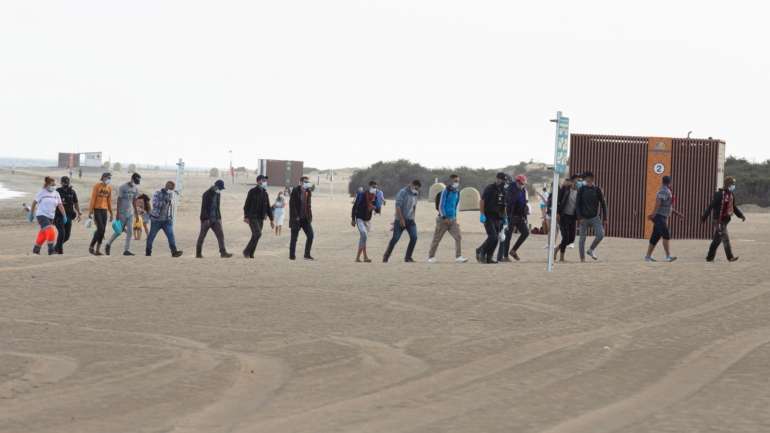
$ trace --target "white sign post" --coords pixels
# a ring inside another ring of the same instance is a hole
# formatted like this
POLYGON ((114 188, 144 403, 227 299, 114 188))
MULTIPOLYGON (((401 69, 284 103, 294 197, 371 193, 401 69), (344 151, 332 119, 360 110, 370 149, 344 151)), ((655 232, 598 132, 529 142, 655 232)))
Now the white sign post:
POLYGON ((558 205, 559 177, 566 172, 568 160, 569 122, 569 118, 561 116, 563 112, 559 111, 555 120, 556 125, 555 140, 555 149, 553 171, 554 171, 551 195, 551 203, 548 258, 547 271, 551 272, 553 267, 555 246, 556 232, 558 228, 556 213, 558 205))

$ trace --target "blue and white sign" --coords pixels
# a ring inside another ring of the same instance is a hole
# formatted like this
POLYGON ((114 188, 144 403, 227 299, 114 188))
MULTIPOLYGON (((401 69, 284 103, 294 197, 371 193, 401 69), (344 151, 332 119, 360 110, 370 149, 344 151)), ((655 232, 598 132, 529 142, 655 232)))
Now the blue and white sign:
POLYGON ((559 113, 557 118, 556 145, 555 149, 554 170, 558 174, 562 175, 566 173, 568 162, 569 151, 568 147, 569 143, 569 117, 564 117, 559 113))

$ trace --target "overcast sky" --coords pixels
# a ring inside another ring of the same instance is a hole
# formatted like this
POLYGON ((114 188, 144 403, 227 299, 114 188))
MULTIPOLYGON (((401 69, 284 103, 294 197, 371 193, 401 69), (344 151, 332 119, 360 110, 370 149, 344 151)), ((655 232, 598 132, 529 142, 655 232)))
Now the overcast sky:
POLYGON ((432 167, 461 165, 496 167, 530 159, 552 161, 554 132, 548 120, 559 109, 571 118, 571 132, 674 136, 717 137, 727 140, 727 153, 758 160, 770 159, 770 144, 765 132, 770 96, 770 29, 766 1, 589 1, 559 0, 546 2, 417 0, 126 1, 8 1, 0 2, 0 156, 55 158, 58 151, 102 151, 118 162, 170 163, 181 157, 195 166, 226 166, 230 149, 236 164, 255 167, 257 158, 296 159, 317 167, 363 166, 381 160, 407 158, 432 167))

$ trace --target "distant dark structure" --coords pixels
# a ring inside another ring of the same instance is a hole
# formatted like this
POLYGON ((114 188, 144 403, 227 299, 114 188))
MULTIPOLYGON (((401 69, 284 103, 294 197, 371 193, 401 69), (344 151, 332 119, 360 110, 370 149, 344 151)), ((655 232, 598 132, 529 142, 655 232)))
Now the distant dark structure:
POLYGON ((58 155, 58 168, 63 168, 67 169, 80 167, 80 153, 61 153, 61 151, 58 155))
POLYGON ((725 157, 725 142, 717 139, 707 139, 571 134, 569 169, 571 173, 593 171, 598 186, 602 188, 607 201, 609 216, 606 232, 608 236, 631 238, 649 238, 653 225, 646 217, 654 210, 656 194, 661 185, 661 178, 665 175, 671 175, 673 182, 674 205, 686 218, 670 217, 671 236, 676 239, 709 239, 712 234, 709 224, 701 224, 699 217, 715 190, 723 184, 725 157))
POLYGON ((303 161, 272 160, 270 159, 258 159, 258 165, 257 174, 265 175, 269 177, 269 184, 276 186, 293 186, 299 184, 300 180, 303 175, 304 165, 303 161))

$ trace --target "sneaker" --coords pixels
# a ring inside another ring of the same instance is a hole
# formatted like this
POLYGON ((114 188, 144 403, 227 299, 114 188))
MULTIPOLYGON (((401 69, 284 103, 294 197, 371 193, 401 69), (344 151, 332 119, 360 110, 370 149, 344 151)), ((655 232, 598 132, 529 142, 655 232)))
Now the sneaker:
POLYGON ((644 262, 656 262, 656 259, 652 258, 654 257, 649 256, 645 256, 644 260, 646 261, 644 262))
POLYGON ((405 263, 414 263, 415 261, 411 258, 405 258, 405 263))
POLYGON ((382 262, 384 263, 388 263, 389 259, 389 257, 385 256, 383 256, 382 262))
POLYGON ((32 249, 33 254, 39 255, 41 250, 41 246, 36 245, 34 246, 33 247, 33 251, 32 249))
POLYGON ((737 256, 735 256, 727 260, 730 262, 734 262, 739 260, 739 257, 737 256))
POLYGON ((95 251, 94 247, 90 246, 88 250, 91 255, 95 255, 95 251))
POLYGON ((105 254, 108 256, 110 256, 111 252, 111 246, 110 244, 106 244, 105 247, 105 254))
POLYGON ((594 251, 590 250, 589 250, 585 253, 594 260, 598 260, 598 257, 594 251))
POLYGON ((195 257, 199 259, 203 259, 203 258, 202 254, 198 253, 197 252, 195 257))
POLYGON ((315 259, 310 255, 305 255, 304 258, 305 260, 310 261, 314 261, 315 259))
POLYGON ((221 258, 231 258, 233 255, 231 253, 227 252, 224 252, 220 254, 221 258))
POLYGON ((714 258, 706 258, 706 262, 710 263, 714 262, 714 258))
POLYGON ((666 262, 672 262, 678 259, 677 258, 676 256, 668 256, 663 260, 666 262))
POLYGON ((516 251, 510 251, 509 254, 514 260, 519 261, 520 261, 520 257, 518 255, 516 251))
POLYGON ((433 264, 437 263, 437 261, 435 257, 430 257, 427 259, 427 263, 433 264))
POLYGON ((134 253, 133 253, 129 251, 124 251, 123 254, 123 256, 134 256, 134 253))
POLYGON ((174 251, 171 256, 174 258, 177 258, 183 255, 183 251, 177 250, 179 251, 174 251))
POLYGON ((455 260, 456 263, 466 263, 468 262, 468 258, 463 257, 465 256, 459 256, 461 257, 457 257, 455 260))
POLYGON ((290 256, 289 259, 293 261, 296 260, 296 256, 290 256))
POLYGON ((480 249, 476 249, 476 252, 475 256, 478 263, 482 263, 483 262, 481 254, 481 250, 480 249))
POLYGON ((504 257, 502 258, 497 262, 512 262, 512 260, 508 257, 504 257))
POLYGON ((575 247, 574 243, 570 244, 567 247, 567 248, 572 249, 576 248, 575 247))

